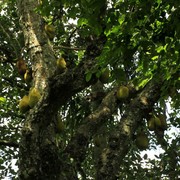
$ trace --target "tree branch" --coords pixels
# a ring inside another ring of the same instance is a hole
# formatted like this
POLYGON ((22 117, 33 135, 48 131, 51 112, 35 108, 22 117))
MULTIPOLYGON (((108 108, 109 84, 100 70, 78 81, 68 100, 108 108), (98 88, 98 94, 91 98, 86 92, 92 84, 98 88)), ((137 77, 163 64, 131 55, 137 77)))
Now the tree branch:
POLYGON ((1 23, 0 26, 3 32, 6 36, 8 40, 9 44, 11 44, 11 45, 13 48, 16 54, 16 57, 18 57, 18 54, 16 46, 18 45, 19 49, 21 47, 17 39, 13 37, 13 38, 8 34, 11 34, 7 32, 7 28, 6 31, 1 23))
POLYGON ((116 98, 115 93, 116 89, 114 89, 106 95, 97 109, 88 116, 85 119, 85 121, 83 125, 81 125, 76 134, 72 139, 65 150, 65 152, 70 154, 71 157, 75 158, 78 162, 82 163, 85 158, 86 153, 86 149, 88 145, 88 144, 92 137, 101 127, 107 120, 109 116, 113 113, 116 108, 116 98))
POLYGON ((78 47, 80 48, 76 47, 71 47, 60 45, 59 46, 55 46, 54 49, 66 49, 78 51, 85 50, 87 49, 84 47, 78 47))
POLYGON ((19 148, 19 144, 11 141, 0 140, 0 146, 7 146, 17 148, 19 148))
POLYGON ((15 83, 17 82, 8 77, 1 77, 12 87, 18 87, 22 89, 24 89, 28 91, 30 89, 28 87, 21 84, 15 83))
POLYGON ((156 77, 157 78, 156 82, 154 79, 146 86, 142 92, 138 94, 138 96, 131 101, 127 107, 128 107, 117 128, 111 136, 110 135, 109 141, 109 145, 103 152, 99 161, 99 168, 97 171, 97 179, 113 180, 118 178, 119 169, 120 165, 122 162, 125 155, 126 155, 130 148, 130 142, 132 142, 134 133, 143 119, 143 117, 146 117, 147 113, 151 112, 155 102, 157 102, 160 97, 161 91, 161 87, 163 83, 163 81, 156 77))

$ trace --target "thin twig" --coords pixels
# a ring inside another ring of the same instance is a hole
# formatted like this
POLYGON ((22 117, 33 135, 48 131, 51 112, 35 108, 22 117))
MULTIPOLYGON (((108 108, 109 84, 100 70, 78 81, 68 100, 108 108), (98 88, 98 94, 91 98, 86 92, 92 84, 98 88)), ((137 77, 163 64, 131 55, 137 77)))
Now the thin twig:
POLYGON ((53 48, 58 49, 60 48, 65 49, 74 50, 77 51, 86 50, 86 48, 80 47, 81 48, 75 47, 71 47, 60 45, 53 48))

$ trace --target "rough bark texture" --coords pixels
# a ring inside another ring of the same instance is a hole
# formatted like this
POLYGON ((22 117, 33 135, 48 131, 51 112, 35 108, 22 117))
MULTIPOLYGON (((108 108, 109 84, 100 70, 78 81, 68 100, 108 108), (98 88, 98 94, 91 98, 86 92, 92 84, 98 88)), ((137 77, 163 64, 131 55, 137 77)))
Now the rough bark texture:
POLYGON ((56 61, 53 50, 51 46, 50 42, 44 30, 44 26, 42 17, 36 13, 35 14, 35 10, 37 7, 38 3, 37 1, 33 1, 27 0, 23 1, 19 0, 17 6, 18 4, 18 9, 20 21, 23 30, 25 41, 25 47, 27 50, 30 56, 33 70, 33 78, 34 86, 42 91, 47 87, 47 78, 51 76, 52 75, 54 71, 56 66, 55 65, 56 61))
MULTIPOLYGON (((57 178, 56 174, 59 170, 59 166, 56 166, 56 164, 60 164, 57 153, 58 148, 56 146, 54 137, 54 127, 53 122, 54 118, 55 118, 53 114, 47 116, 47 114, 40 114, 39 111, 40 109, 37 107, 31 110, 26 119, 25 124, 22 131, 22 138, 20 146, 19 172, 19 179, 40 179, 44 177, 47 179, 51 177, 57 178), (49 121, 48 125, 45 128, 45 125, 47 121, 49 121), (58 161, 58 163, 51 163, 54 162, 58 161)), ((30 56, 32 65, 33 75, 33 87, 37 88, 43 96, 44 89, 48 87, 48 78, 53 74, 55 65, 55 59, 54 54, 48 39, 45 34, 43 25, 41 17, 35 13, 35 9, 37 5, 37 2, 28 0, 24 1, 19 0, 17 5, 20 19, 25 39, 25 46, 30 56)))

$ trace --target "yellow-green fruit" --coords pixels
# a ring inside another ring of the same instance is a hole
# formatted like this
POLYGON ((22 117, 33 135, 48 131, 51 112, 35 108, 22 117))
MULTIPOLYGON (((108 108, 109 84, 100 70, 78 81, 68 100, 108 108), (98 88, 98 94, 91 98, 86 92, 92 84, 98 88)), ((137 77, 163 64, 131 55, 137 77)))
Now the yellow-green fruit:
POLYGON ((58 67, 60 71, 64 71, 66 68, 66 63, 65 59, 61 57, 62 58, 57 59, 57 63, 56 61, 58 67))
POLYGON ((30 109, 29 104, 29 97, 27 95, 23 96, 24 97, 20 100, 19 105, 19 110, 23 113, 24 113, 30 109))
POLYGON ((99 78, 99 80, 103 83, 108 83, 110 75, 110 71, 107 67, 101 74, 99 78))
POLYGON ((45 31, 48 36, 50 40, 54 40, 53 39, 55 35, 55 27, 52 25, 45 25, 45 31))
POLYGON ((156 118, 155 116, 154 121, 156 127, 161 127, 161 120, 157 117, 156 118))
POLYGON ((120 86, 117 92, 117 97, 119 100, 127 98, 129 95, 129 91, 128 87, 124 86, 120 86))
POLYGON ((57 132, 60 133, 64 131, 65 127, 65 126, 61 118, 59 117, 57 121, 57 132))
POLYGON ((167 128, 167 125, 166 118, 163 114, 159 114, 161 115, 158 115, 159 120, 160 118, 161 123, 160 127, 164 130, 168 129, 167 128))
POLYGON ((24 79, 26 83, 28 83, 32 81, 32 71, 30 70, 26 70, 26 73, 24 75, 24 79))
POLYGON ((151 117, 147 122, 148 128, 150 131, 154 131, 155 129, 155 121, 154 117, 151 117))
POLYGON ((41 96, 38 90, 39 89, 33 88, 32 88, 29 93, 29 106, 32 108, 36 105, 39 100, 41 96))
POLYGON ((99 136, 97 136, 94 138, 94 142, 95 146, 99 147, 101 144, 101 140, 99 136))
POLYGON ((136 138, 136 143, 137 147, 141 150, 143 150, 147 149, 149 145, 149 141, 147 135, 143 132, 142 132, 138 134, 136 138))

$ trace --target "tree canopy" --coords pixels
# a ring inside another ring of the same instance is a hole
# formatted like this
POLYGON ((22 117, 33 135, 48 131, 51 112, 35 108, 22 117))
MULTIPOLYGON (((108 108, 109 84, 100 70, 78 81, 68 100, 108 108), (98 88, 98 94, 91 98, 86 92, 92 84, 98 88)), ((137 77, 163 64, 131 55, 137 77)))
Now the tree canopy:
POLYGON ((180 1, 174 0, 73 0, 69 1, 63 0, 5 0, 0 2, 0 114, 0 178, 9 177, 13 179, 55 179, 84 179, 110 180, 121 179, 178 179, 180 168, 179 160, 180 150, 180 138, 179 134, 180 124, 180 105, 179 101, 180 83, 180 1), (160 152, 151 158, 149 152, 156 152, 157 148, 160 152))

